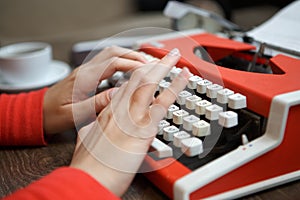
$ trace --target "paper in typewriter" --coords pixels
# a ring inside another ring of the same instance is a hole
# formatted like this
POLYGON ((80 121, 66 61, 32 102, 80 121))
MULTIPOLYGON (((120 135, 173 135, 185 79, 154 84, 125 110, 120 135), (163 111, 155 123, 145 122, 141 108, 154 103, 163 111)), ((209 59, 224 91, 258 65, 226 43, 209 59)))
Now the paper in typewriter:
POLYGON ((270 44, 274 46, 284 48, 296 52, 296 54, 300 55, 300 2, 299 0, 290 4, 282 9, 271 18, 259 26, 248 32, 247 35, 255 39, 256 41, 265 43, 270 44))

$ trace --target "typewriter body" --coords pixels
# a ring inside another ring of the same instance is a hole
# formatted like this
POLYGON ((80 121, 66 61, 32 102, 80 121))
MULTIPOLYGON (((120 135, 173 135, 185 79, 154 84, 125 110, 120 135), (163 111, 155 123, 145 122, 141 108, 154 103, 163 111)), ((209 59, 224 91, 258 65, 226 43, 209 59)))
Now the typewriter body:
MULTIPOLYGON (((298 179, 300 175, 300 161, 299 157, 300 151, 299 147, 300 143, 299 129, 300 113, 300 83, 299 79, 300 69, 300 60, 287 55, 265 56, 256 57, 256 47, 251 44, 236 41, 215 35, 201 32, 182 35, 174 34, 168 34, 140 42, 138 46, 139 50, 155 57, 160 58, 174 48, 178 48, 182 56, 176 67, 180 68, 187 66, 193 74, 241 94, 247 98, 247 106, 242 112, 249 116, 252 126, 241 125, 238 127, 246 129, 235 132, 246 132, 247 142, 238 142, 223 154, 205 160, 209 153, 205 156, 194 156, 192 161, 182 161, 180 156, 176 157, 155 158, 149 152, 142 167, 146 171, 145 176, 169 197, 173 199, 231 199, 243 196, 298 179), (235 69, 242 62, 246 62, 246 68, 252 65, 265 65, 264 72, 235 69), (204 50, 209 54, 200 54, 204 50), (195 164, 200 161, 204 161, 200 164, 195 164), (190 163, 189 167, 185 163, 190 163)), ((222 134, 227 134, 224 128, 218 137, 222 139, 222 134)), ((162 141, 167 145, 172 146, 172 142, 162 141)), ((239 111, 238 115, 244 115, 239 111)), ((218 141, 214 142, 218 145, 218 141)))

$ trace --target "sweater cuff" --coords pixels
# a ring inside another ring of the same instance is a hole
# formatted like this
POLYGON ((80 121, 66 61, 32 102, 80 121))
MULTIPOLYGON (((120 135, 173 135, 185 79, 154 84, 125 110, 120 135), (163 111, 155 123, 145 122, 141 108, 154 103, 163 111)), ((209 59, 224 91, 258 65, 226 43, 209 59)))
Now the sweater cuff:
POLYGON ((27 200, 38 199, 53 200, 51 199, 59 200, 63 200, 67 199, 78 200, 86 199, 93 200, 100 200, 98 199, 107 200, 120 200, 120 198, 116 196, 103 186, 98 183, 95 179, 81 170, 69 167, 63 167, 54 171, 50 174, 43 178, 31 184, 25 188, 18 191, 9 196, 4 200, 13 199, 22 199, 27 200))
POLYGON ((47 89, 46 88, 40 90, 27 93, 14 94, 10 95, 5 94, 1 94, 0 99, 0 145, 5 146, 12 145, 10 146, 23 145, 46 145, 43 128, 43 105, 44 95, 47 89))

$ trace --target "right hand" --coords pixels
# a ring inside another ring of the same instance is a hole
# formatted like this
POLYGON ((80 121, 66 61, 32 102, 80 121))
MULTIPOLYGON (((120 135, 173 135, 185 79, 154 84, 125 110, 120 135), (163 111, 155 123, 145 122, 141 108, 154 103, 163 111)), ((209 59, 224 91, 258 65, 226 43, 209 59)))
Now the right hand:
POLYGON ((133 72, 129 81, 121 86, 119 90, 114 95, 109 105, 102 110, 96 121, 81 129, 78 134, 78 140, 71 164, 72 167, 78 168, 86 172, 118 196, 124 194, 141 164, 158 129, 158 123, 165 115, 168 108, 176 99, 178 93, 184 89, 190 76, 189 71, 185 68, 173 81, 170 87, 154 98, 154 94, 158 84, 178 61, 180 57, 179 51, 175 49, 157 63, 149 63, 137 69, 133 72))

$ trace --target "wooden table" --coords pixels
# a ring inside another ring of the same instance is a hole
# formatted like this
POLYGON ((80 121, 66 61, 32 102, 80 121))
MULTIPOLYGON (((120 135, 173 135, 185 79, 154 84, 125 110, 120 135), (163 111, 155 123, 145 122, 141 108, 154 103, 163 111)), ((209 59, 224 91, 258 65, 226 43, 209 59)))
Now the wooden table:
MULTIPOLYGON (((49 173, 53 170, 59 167, 69 165, 75 145, 76 134, 71 131, 54 136, 49 139, 49 145, 45 147, 0 147, 0 197, 6 196, 7 194, 11 193, 19 188, 24 187, 31 182, 40 178, 49 173)), ((127 200, 165 200, 169 199, 141 174, 138 174, 127 192, 122 199, 127 200)), ((300 181, 291 183, 265 191, 257 194, 242 198, 244 200, 270 200, 268 199, 277 200, 288 199, 292 200, 296 199, 300 199, 300 181)))

